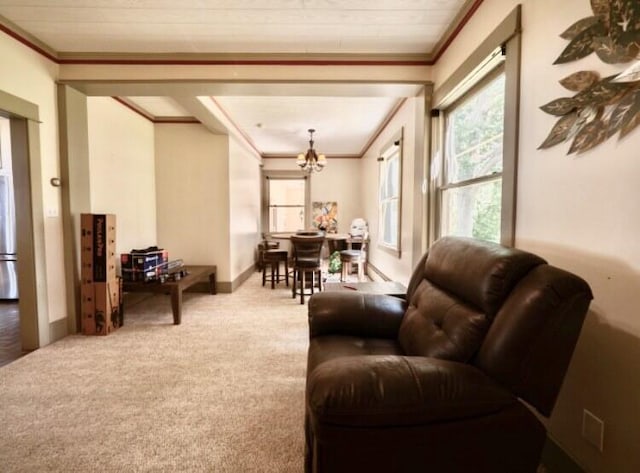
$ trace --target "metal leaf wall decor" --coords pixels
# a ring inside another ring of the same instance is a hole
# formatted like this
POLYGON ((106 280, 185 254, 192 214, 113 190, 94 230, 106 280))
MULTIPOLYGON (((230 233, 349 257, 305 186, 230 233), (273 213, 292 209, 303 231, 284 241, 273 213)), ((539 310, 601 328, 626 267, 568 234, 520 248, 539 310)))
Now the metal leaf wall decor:
POLYGON ((594 53, 604 62, 610 64, 622 64, 634 61, 631 66, 619 74, 602 78, 595 71, 578 71, 559 81, 565 89, 576 93, 571 97, 560 97, 540 107, 544 112, 560 117, 538 149, 544 149, 568 140, 573 139, 568 154, 581 153, 594 147, 619 132, 619 138, 624 137, 640 124, 640 0, 590 0, 593 15, 577 21, 559 36, 570 42, 553 64, 562 64, 577 60, 594 53))

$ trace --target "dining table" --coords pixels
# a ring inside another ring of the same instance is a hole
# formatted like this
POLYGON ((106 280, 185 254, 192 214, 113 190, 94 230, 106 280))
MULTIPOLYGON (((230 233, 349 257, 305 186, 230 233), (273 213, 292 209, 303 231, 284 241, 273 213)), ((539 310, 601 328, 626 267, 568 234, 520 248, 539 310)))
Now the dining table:
MULTIPOLYGON (((323 256, 327 257, 330 252, 332 246, 335 248, 341 247, 340 242, 344 242, 344 247, 341 249, 353 249, 353 244, 361 244, 366 240, 360 236, 354 236, 348 233, 332 233, 328 232, 324 234, 326 241, 326 246, 323 248, 327 251, 325 255, 323 251, 323 256)), ((322 232, 315 230, 303 230, 305 231, 291 232, 277 232, 265 234, 265 239, 281 240, 290 241, 291 236, 296 235, 316 235, 322 232)))

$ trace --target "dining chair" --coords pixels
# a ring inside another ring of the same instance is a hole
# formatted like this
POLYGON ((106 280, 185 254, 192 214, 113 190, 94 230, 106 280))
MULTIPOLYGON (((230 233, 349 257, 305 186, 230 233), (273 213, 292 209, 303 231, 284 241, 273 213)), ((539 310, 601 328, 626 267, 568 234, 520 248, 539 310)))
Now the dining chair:
POLYGON ((263 240, 258 244, 258 248, 257 268, 261 272, 264 268, 264 252, 271 250, 279 249, 280 245, 280 242, 267 239, 263 233, 263 240))
POLYGON ((264 251, 263 256, 262 285, 263 287, 268 280, 271 284, 271 289, 275 289, 275 284, 285 280, 287 288, 289 285, 289 279, 288 275, 289 271, 288 264, 288 251, 285 249, 272 249, 264 251), (284 263, 284 274, 281 275, 280 270, 280 263, 284 263), (269 268, 270 270, 270 275, 266 273, 269 268))
POLYGON ((321 265, 322 261, 321 254, 323 245, 325 240, 325 236, 315 236, 293 235, 290 238, 293 256, 293 273, 292 296, 295 300, 296 295, 300 294, 300 303, 304 304, 305 289, 310 287, 310 294, 314 294, 316 285, 319 291, 323 291, 321 265))
POLYGON ((346 281, 347 275, 351 273, 353 263, 357 264, 358 280, 361 281, 365 280, 367 257, 366 248, 368 240, 368 234, 365 234, 362 238, 352 237, 351 240, 351 249, 340 251, 340 259, 342 267, 341 272, 341 281, 346 281))

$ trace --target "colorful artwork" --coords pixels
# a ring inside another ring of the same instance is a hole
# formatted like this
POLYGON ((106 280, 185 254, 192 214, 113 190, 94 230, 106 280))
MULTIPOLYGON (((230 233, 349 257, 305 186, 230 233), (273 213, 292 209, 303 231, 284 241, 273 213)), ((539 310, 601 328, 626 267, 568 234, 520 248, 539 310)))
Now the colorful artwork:
POLYGON ((337 233, 337 202, 312 202, 312 223, 313 227, 330 233, 337 233))

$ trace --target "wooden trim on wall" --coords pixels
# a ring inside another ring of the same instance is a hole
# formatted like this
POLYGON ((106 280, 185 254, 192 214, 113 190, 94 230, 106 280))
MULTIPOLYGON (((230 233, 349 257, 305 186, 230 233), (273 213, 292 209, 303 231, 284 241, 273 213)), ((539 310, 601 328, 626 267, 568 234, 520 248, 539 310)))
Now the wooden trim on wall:
POLYGON ((467 2, 463 7, 456 18, 454 20, 441 40, 434 49, 435 53, 433 56, 431 65, 435 64, 448 48, 460 32, 472 17, 483 2, 483 0, 467 0, 467 2))
MULTIPOLYGON (((271 154, 265 153, 260 156, 264 159, 296 159, 298 154, 271 154)), ((332 159, 358 159, 362 158, 362 154, 344 155, 335 155, 325 154, 327 160, 332 159)), ((302 152, 306 150, 301 149, 302 152)))
POLYGON ((155 124, 161 123, 162 124, 200 124, 201 122, 193 116, 155 116, 150 114, 145 110, 135 104, 124 98, 116 96, 111 97, 118 102, 144 118, 155 124))
POLYGON ((394 118, 405 103, 407 99, 407 96, 397 101, 395 105, 378 127, 375 133, 371 137, 365 145, 360 153, 360 157, 363 157, 369 150, 373 144, 391 121, 394 118))
POLYGON ((392 279, 382 272, 382 271, 369 261, 367 263, 367 267, 368 271, 373 272, 384 281, 391 281, 392 279))
POLYGON ((38 106, 30 102, 28 102, 16 96, 0 90, 0 108, 3 116, 7 117, 14 116, 22 117, 32 121, 39 122, 39 110, 38 106))
POLYGON ((505 100, 504 123, 502 196, 501 229, 501 244, 512 247, 515 243, 517 199, 517 179, 519 140, 520 84, 521 42, 521 35, 517 34, 508 40, 505 46, 507 51, 504 68, 505 72, 505 100))
POLYGON ((6 18, 0 15, 0 31, 2 31, 12 38, 48 59, 59 64, 58 53, 47 45, 6 18))

